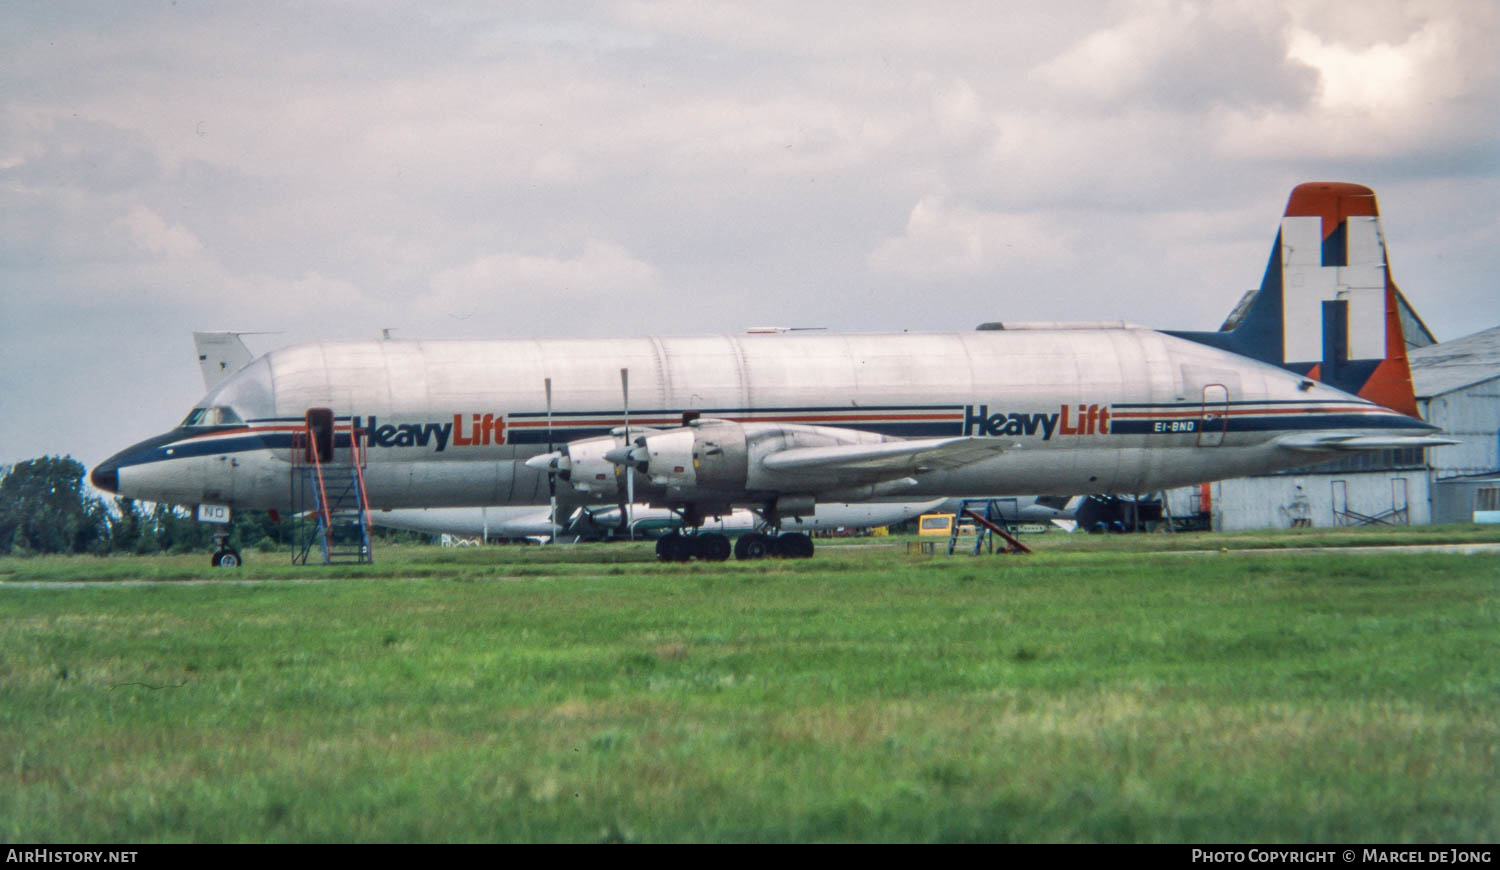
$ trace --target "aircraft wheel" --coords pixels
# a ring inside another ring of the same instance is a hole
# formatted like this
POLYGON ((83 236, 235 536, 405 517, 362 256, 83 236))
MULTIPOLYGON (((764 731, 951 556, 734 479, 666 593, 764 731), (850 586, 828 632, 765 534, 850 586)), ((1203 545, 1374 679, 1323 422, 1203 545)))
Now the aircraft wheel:
POLYGON ((734 553, 736 558, 742 560, 754 560, 763 558, 770 554, 772 539, 765 535, 752 532, 742 536, 735 542, 734 553))
POLYGON ((779 555, 785 558, 810 558, 814 553, 814 545, 812 539, 807 534, 794 532, 781 534, 777 540, 779 555))
POLYGON ((718 562, 727 560, 731 555, 732 547, 728 538, 721 534, 713 533, 697 536, 700 549, 697 554, 699 558, 708 561, 718 562))
POLYGON ((657 543, 657 553, 660 561, 669 562, 688 562, 695 556, 702 558, 700 554, 700 545, 697 539, 674 532, 663 537, 657 543))
POLYGON ((211 561, 212 566, 216 567, 231 568, 238 568, 242 565, 240 554, 235 550, 230 548, 214 552, 211 561))
POLYGON ((681 535, 673 532, 658 539, 655 546, 656 554, 659 561, 668 562, 678 561, 684 540, 681 535))

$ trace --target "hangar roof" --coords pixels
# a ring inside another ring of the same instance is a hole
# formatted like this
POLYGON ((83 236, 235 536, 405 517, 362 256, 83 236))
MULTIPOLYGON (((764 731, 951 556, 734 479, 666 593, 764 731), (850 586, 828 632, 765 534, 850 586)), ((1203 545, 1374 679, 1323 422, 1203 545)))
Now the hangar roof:
POLYGON ((1441 395, 1477 383, 1500 377, 1500 325, 1471 335, 1438 344, 1407 350, 1416 396, 1426 398, 1441 395))

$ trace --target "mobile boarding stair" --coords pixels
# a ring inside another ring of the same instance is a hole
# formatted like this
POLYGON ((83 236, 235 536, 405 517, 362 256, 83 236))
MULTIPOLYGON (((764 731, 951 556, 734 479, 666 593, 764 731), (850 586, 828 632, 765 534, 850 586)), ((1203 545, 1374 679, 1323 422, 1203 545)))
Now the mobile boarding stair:
POLYGON ((950 533, 947 555, 953 555, 958 539, 961 519, 966 517, 974 522, 977 528, 972 554, 978 556, 987 546, 989 553, 995 553, 995 537, 999 537, 1006 542, 1001 552, 1012 554, 1024 554, 1033 552, 1007 529, 999 501, 994 499, 966 499, 961 502, 950 533))
POLYGON ((319 545, 322 564, 373 564, 371 526, 364 475, 367 458, 366 431, 351 427, 346 441, 342 432, 335 432, 333 413, 326 409, 310 409, 304 429, 292 433, 292 484, 294 508, 292 543, 293 564, 306 565, 313 545, 319 545), (335 542, 335 520, 347 518, 359 528, 357 542, 335 542))

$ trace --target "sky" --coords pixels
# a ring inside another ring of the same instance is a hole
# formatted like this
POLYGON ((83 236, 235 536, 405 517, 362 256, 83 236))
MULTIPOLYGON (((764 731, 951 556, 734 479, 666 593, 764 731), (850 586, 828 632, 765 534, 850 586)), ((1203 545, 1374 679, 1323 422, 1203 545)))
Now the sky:
POLYGON ((256 353, 294 342, 338 338, 460 338, 735 333, 752 326, 814 326, 846 331, 967 330, 986 320, 1124 320, 1165 328, 1213 329, 1260 276, 1289 190, 1303 180, 1356 181, 1377 190, 1394 278, 1441 341, 1500 323, 1500 4, 1489 2, 937 2, 254 2, 0 2, 0 463, 67 453, 90 466, 130 443, 172 428, 204 392, 190 332, 240 330, 256 353))

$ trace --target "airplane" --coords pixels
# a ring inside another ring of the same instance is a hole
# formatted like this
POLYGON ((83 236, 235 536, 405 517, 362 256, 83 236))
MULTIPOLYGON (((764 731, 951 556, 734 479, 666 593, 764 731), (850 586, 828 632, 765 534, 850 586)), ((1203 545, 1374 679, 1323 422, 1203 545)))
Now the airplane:
MULTIPOLYGON (((1083 496, 1021 496, 1009 495, 983 499, 994 504, 980 506, 980 510, 989 509, 1008 525, 1044 525, 1075 520, 1078 510, 1088 499, 1083 496)), ((976 498, 946 498, 927 513, 959 513, 965 501, 974 502, 976 498)))
MULTIPOLYGON (((650 538, 678 531, 682 525, 680 514, 642 504, 629 511, 628 525, 622 524, 619 508, 615 505, 579 511, 554 523, 552 510, 545 506, 474 508, 393 509, 372 514, 372 522, 377 526, 436 534, 449 534, 469 538, 551 539, 555 533, 560 540, 581 537, 585 539, 620 538, 633 533, 650 538)), ((926 501, 854 504, 834 503, 817 505, 817 514, 788 521, 799 531, 828 531, 843 528, 865 528, 893 525, 931 511, 943 504, 940 498, 926 501)), ((756 531, 762 523, 755 512, 739 508, 726 515, 704 520, 703 531, 724 534, 746 534, 756 531)))
MULTIPOLYGON (((226 379, 170 431, 126 448, 95 467, 90 480, 101 489, 150 501, 285 510, 292 504, 293 445, 310 442, 330 459, 347 461, 354 438, 367 445, 364 479, 373 508, 506 505, 648 504, 677 511, 691 529, 741 506, 758 512, 770 531, 741 535, 732 548, 739 559, 812 556, 811 538, 780 526, 831 502, 1045 493, 1136 493, 1309 465, 1352 451, 1452 444, 1417 414, 1374 192, 1361 185, 1314 181, 1294 188, 1275 237, 1259 294, 1236 328, 1227 332, 1161 331, 1123 322, 1083 324, 986 324, 975 332, 874 334, 788 333, 596 340, 580 339, 318 342, 272 350, 226 379)), ((709 532, 665 537, 657 550, 663 559, 728 559, 728 537, 709 532)))

